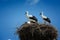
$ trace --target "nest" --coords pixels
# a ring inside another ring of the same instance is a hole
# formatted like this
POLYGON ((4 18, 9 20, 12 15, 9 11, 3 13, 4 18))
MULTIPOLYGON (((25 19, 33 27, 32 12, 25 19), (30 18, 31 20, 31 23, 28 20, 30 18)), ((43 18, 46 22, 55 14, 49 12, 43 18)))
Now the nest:
POLYGON ((57 40, 57 31, 53 26, 44 24, 33 23, 29 24, 25 23, 24 24, 20 26, 17 30, 17 33, 20 39, 21 40, 55 40, 53 39, 57 40))

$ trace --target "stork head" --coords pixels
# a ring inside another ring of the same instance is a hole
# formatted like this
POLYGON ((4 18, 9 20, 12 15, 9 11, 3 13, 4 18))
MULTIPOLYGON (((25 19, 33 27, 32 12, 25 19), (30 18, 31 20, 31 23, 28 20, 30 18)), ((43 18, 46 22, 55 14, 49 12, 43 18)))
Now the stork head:
POLYGON ((42 13, 39 14, 42 15, 42 13))
POLYGON ((43 12, 41 12, 40 15, 43 15, 43 12))
POLYGON ((30 12, 26 11, 25 14, 26 15, 30 12))

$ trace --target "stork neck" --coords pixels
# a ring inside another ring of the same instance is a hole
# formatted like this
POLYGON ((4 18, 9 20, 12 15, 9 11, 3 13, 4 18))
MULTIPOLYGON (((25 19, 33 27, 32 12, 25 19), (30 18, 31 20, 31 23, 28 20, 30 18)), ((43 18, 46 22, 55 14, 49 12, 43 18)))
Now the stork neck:
POLYGON ((28 13, 25 15, 28 16, 28 13))
POLYGON ((42 15, 40 16, 43 16, 43 12, 42 15))
POLYGON ((28 16, 28 12, 26 15, 28 16))
POLYGON ((42 15, 43 17, 43 13, 42 11, 42 15))

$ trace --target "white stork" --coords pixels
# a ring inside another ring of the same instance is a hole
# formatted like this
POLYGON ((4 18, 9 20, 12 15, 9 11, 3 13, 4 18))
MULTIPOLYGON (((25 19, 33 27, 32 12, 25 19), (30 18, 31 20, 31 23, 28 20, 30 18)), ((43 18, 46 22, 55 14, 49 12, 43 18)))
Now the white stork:
POLYGON ((29 12, 27 11, 26 10, 25 14, 28 19, 28 22, 26 23, 32 23, 30 22, 34 23, 38 21, 36 17, 32 15, 29 15, 29 12))
POLYGON ((50 19, 42 14, 44 13, 42 11, 40 14, 42 18, 44 21, 45 22, 51 23, 50 19))

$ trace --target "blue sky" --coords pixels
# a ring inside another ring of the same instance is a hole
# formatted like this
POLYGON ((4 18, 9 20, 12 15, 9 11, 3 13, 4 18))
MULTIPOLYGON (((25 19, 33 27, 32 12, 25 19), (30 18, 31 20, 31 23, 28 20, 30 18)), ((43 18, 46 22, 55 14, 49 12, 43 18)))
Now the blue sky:
MULTIPOLYGON (((27 19, 24 14, 26 12, 24 11, 29 11, 29 13, 37 17, 39 22, 41 22, 39 23, 43 22, 40 16, 39 15, 40 12, 43 11, 45 13, 43 14, 47 16, 51 19, 52 23, 51 24, 56 27, 56 30, 57 28, 59 35, 60 33, 60 0, 0 0, 0 40, 8 40, 9 39, 14 40, 18 40, 19 39, 18 36, 14 35, 14 34, 16 31, 16 27, 20 26, 21 25, 25 22, 27 21, 27 19)), ((59 37, 58 40, 60 40, 59 37)))

